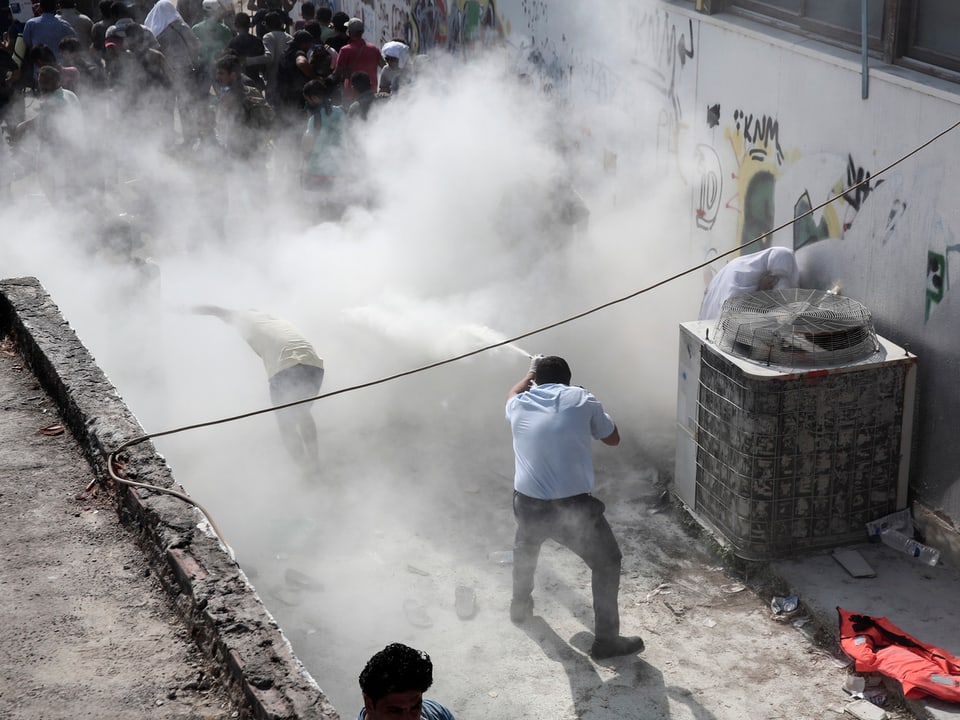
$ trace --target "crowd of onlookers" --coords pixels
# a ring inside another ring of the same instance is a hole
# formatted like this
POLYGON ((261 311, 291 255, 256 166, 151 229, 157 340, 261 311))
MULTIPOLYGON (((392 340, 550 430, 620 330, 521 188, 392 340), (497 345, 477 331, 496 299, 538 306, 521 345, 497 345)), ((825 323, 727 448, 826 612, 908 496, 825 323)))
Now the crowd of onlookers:
POLYGON ((254 162, 270 161, 297 176, 306 193, 319 193, 331 186, 338 174, 340 140, 350 118, 365 119, 376 102, 396 94, 411 70, 410 47, 399 39, 378 46, 365 40, 363 21, 304 0, 294 20, 292 0, 247 0, 246 12, 236 12, 232 0, 101 0, 94 8, 92 0, 40 0, 31 19, 18 23, 7 8, 0 9, 0 121, 10 146, 17 148, 28 137, 39 151, 22 164, 65 166, 80 160, 89 138, 83 124, 96 122, 108 142, 113 130, 135 131, 140 139, 157 139, 165 150, 190 156, 203 147, 225 158, 254 162))

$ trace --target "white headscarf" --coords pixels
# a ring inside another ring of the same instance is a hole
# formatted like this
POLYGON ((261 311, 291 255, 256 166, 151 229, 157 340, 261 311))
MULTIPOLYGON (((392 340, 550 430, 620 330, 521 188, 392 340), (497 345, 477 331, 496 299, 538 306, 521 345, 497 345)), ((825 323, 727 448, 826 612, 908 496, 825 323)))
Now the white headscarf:
POLYGON ((772 247, 763 251, 736 258, 723 267, 711 281, 705 293, 700 312, 699 319, 704 320, 718 317, 724 301, 730 298, 737 297, 760 289, 760 284, 764 277, 769 275, 773 276, 775 281, 772 289, 781 289, 796 288, 799 283, 799 271, 794 254, 791 250, 781 247, 772 247))
POLYGON ((383 57, 396 57, 399 61, 399 66, 402 70, 409 60, 410 50, 409 46, 399 41, 389 41, 382 46, 381 50, 383 57))
POLYGON ((183 20, 172 1, 170 0, 159 0, 149 12, 144 20, 144 25, 157 37, 172 23, 177 20, 183 20))

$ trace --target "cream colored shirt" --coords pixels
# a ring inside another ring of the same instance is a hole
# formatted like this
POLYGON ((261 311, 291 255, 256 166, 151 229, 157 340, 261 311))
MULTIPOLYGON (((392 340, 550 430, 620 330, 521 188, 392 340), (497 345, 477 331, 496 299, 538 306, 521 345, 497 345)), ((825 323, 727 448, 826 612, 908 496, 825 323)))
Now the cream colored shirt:
POLYGON ((252 310, 247 311, 233 311, 231 320, 239 330, 246 341, 262 360, 268 377, 271 378, 282 370, 301 364, 323 368, 323 361, 311 344, 293 324, 263 312, 252 310))

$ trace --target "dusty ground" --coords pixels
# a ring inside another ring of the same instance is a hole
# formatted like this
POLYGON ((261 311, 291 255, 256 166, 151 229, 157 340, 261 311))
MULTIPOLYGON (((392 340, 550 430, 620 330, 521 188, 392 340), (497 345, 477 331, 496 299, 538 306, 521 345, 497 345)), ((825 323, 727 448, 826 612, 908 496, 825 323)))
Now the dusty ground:
POLYGON ((132 532, 119 523, 112 499, 83 490, 93 475, 70 434, 57 434, 58 418, 50 401, 7 341, 0 345, 0 571, 0 717, 12 720, 102 718, 191 718, 219 720, 241 716, 245 708, 232 702, 214 669, 192 643, 161 585, 151 572, 132 532))

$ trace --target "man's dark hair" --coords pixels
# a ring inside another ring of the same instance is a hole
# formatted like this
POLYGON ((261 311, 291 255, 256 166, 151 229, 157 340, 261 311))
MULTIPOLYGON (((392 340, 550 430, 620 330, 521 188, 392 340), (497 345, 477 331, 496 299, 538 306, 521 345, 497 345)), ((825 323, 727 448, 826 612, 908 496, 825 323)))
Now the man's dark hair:
POLYGON ((57 9, 57 0, 39 0, 39 4, 41 12, 46 13, 55 13, 57 9))
POLYGON ((38 70, 38 79, 50 80, 55 82, 58 87, 61 82, 61 74, 58 68, 52 65, 45 65, 38 70))
POLYGON ((54 52, 47 46, 43 44, 39 44, 30 48, 26 57, 31 63, 38 66, 45 65, 55 65, 57 61, 54 52))
POLYGON ((133 19, 133 14, 130 8, 121 0, 115 0, 111 7, 111 16, 116 20, 120 20, 126 18, 133 19))
POLYGON ((112 6, 114 0, 101 0, 98 4, 98 9, 102 18, 109 18, 110 9, 112 6))
POLYGON ((316 18, 321 24, 325 25, 329 25, 332 19, 332 11, 328 6, 323 6, 318 8, 316 12, 316 18))
POLYGON ((326 86, 323 80, 315 78, 308 81, 303 85, 302 93, 304 97, 310 96, 322 98, 326 96, 327 92, 326 86))
POLYGON ((226 52, 216 59, 216 69, 228 73, 241 73, 243 68, 243 61, 240 56, 232 52, 226 52))
POLYGON ((346 33, 346 24, 351 17, 343 11, 335 13, 332 17, 332 26, 339 32, 346 33))
POLYGON ((76 0, 59 0, 59 4, 61 9, 75 9, 77 6, 76 0))
POLYGON ((349 78, 350 85, 357 94, 361 94, 372 90, 372 83, 368 73, 361 71, 355 71, 349 78))
POLYGON ((279 11, 271 11, 266 14, 264 20, 266 26, 270 31, 283 29, 285 22, 284 17, 279 11))
POLYGON ((81 45, 79 40, 76 36, 68 35, 60 39, 58 43, 58 47, 60 51, 75 52, 79 53, 81 50, 81 45))
POLYGON ((359 683, 362 693, 375 703, 390 693, 415 691, 423 693, 432 685, 432 663, 428 654, 399 643, 392 643, 371 657, 359 676, 359 683))
POLYGON ((301 17, 305 19, 311 19, 315 17, 316 9, 314 3, 307 1, 301 3, 301 17))
POLYGON ((541 359, 537 366, 535 377, 537 384, 542 384, 555 383, 569 385, 572 375, 568 364, 562 357, 554 356, 548 356, 541 359))
POLYGON ((323 27, 317 20, 310 20, 304 23, 303 29, 308 32, 313 36, 315 43, 319 44, 322 40, 322 33, 323 27))
POLYGON ((307 30, 299 30, 294 33, 292 45, 298 47, 305 49, 307 49, 315 43, 314 36, 307 30))
POLYGON ((248 13, 242 12, 237 12, 234 18, 234 24, 237 29, 244 29, 249 30, 251 27, 251 17, 248 13))

